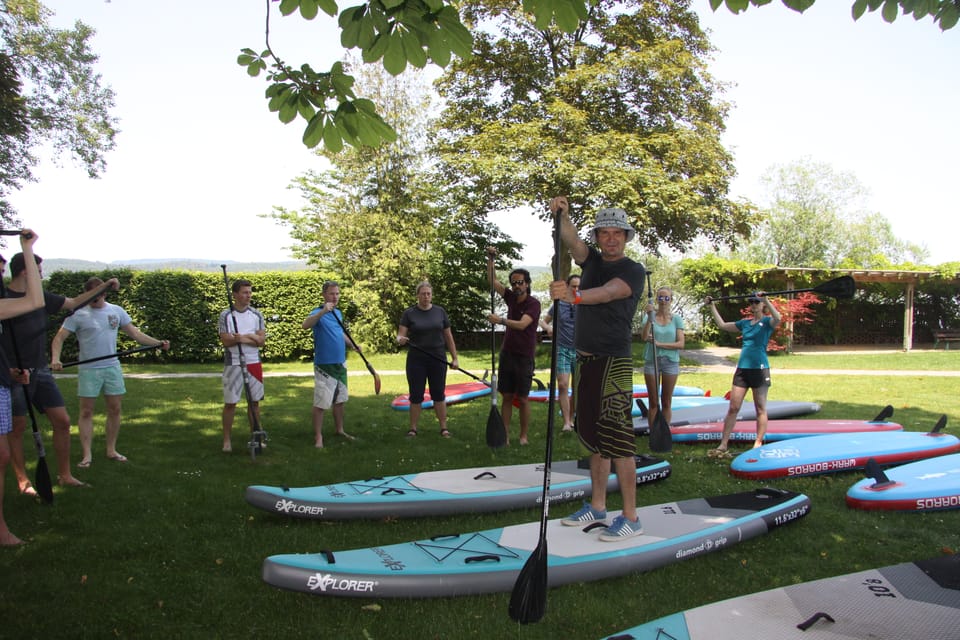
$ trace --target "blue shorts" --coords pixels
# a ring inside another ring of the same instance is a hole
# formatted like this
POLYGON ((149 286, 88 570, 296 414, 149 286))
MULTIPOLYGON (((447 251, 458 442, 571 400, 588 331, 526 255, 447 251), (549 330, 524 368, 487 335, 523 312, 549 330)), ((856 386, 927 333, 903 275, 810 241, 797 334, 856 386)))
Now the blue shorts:
MULTIPOLYGON (((674 375, 678 376, 680 372, 679 363, 678 361, 674 361, 667 356, 658 356, 657 363, 660 375, 674 375)), ((644 373, 652 375, 655 373, 653 361, 647 362, 645 360, 644 367, 644 373)))
POLYGON ((6 435, 12 431, 12 414, 11 391, 9 387, 0 386, 0 435, 6 435))
POLYGON ((102 391, 104 395, 111 396, 124 395, 126 390, 120 364, 107 367, 87 368, 78 370, 78 397, 85 398, 97 398, 102 391))
POLYGON ((574 348, 570 347, 566 347, 558 345, 557 356, 557 374, 573 373, 575 368, 576 358, 576 352, 574 348))
MULTIPOLYGON (((30 372, 30 379, 27 391, 33 406, 41 412, 45 412, 49 408, 64 407, 65 403, 52 374, 48 367, 36 368, 30 372)), ((12 413, 14 417, 27 416, 27 406, 24 391, 24 385, 17 384, 11 389, 12 399, 12 413)))

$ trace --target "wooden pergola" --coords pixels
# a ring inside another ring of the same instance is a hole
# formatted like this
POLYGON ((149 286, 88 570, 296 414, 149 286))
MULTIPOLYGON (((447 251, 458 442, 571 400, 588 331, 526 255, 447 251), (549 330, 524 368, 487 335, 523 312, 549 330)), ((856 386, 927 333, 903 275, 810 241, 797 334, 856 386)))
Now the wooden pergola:
MULTIPOLYGON (((913 342, 914 294, 918 283, 928 279, 941 277, 940 273, 932 271, 874 270, 832 269, 776 267, 760 270, 766 274, 782 274, 787 284, 786 289, 794 289, 795 278, 797 274, 821 273, 826 276, 835 277, 843 275, 850 275, 858 284, 865 283, 903 284, 905 288, 903 351, 911 351, 913 342)), ((960 282, 960 277, 955 277, 952 282, 960 282)))

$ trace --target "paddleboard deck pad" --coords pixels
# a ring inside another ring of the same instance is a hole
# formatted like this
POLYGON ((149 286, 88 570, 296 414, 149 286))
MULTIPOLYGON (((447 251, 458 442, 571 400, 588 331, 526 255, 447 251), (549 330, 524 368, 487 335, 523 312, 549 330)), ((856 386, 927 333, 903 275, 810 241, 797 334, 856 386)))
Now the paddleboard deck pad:
MULTIPOLYGON (((469 512, 487 512, 540 506, 542 498, 544 464, 524 464, 435 471, 406 475, 382 477, 322 486, 297 488, 262 486, 249 486, 244 496, 251 505, 274 513, 301 518, 340 520, 369 518, 433 516, 469 512)), ((588 460, 552 462, 550 502, 590 499, 590 473, 588 460)), ((669 477, 671 470, 670 463, 657 457, 642 455, 636 457, 637 468, 636 483, 640 485, 669 477)), ((617 491, 619 487, 615 474, 610 474, 607 485, 608 491, 617 491)))
MULTIPOLYGON (((490 394, 492 386, 478 381, 448 384, 445 388, 445 401, 448 405, 462 402, 490 394)), ((409 399, 409 394, 402 394, 394 399, 391 403, 391 408, 403 411, 409 411, 410 406, 409 399)), ((429 391, 425 391, 422 409, 428 409, 433 407, 434 403, 429 391)))
POLYGON ((951 555, 802 583, 725 600, 671 615, 607 636, 607 640, 738 640, 748 637, 781 640, 865 640, 869 639, 924 640, 957 638, 960 627, 960 555, 951 555))
MULTIPOLYGON (((691 406, 681 407, 674 403, 670 425, 675 426, 690 424, 714 422, 722 422, 729 408, 729 402, 724 400, 721 402, 709 403, 698 406, 691 406)), ((766 403, 768 419, 774 419, 796 417, 818 412, 821 408, 818 403, 801 401, 771 400, 766 403)), ((756 420, 756 410, 753 402, 746 401, 741 405, 741 409, 737 416, 737 421, 756 420)), ((649 430, 646 417, 634 416, 633 420, 635 433, 641 435, 648 434, 649 430)))
POLYGON ((746 451, 734 458, 731 464, 731 473, 738 477, 753 479, 764 479, 815 475, 863 469, 871 458, 882 466, 899 464, 960 451, 960 439, 950 434, 895 431, 877 433, 833 434, 817 436, 767 444, 746 451))
POLYGON ((924 511, 960 509, 960 454, 950 454, 898 466, 885 470, 882 482, 869 478, 859 481, 850 488, 846 495, 846 502, 849 507, 868 510, 924 511))
MULTIPOLYGON (((405 597, 428 598, 511 591, 523 566, 539 543, 541 525, 539 521, 465 534, 441 535, 413 542, 346 551, 275 555, 263 561, 262 580, 276 587, 323 596, 376 598, 405 597)), ((612 543, 598 540, 602 528, 563 526, 559 519, 547 521, 548 557, 548 587, 601 579, 648 570, 726 548, 795 521, 806 515, 810 508, 809 497, 794 492, 765 488, 749 492, 686 500, 637 508, 645 533, 612 543)), ((608 522, 619 514, 608 511, 608 522)))

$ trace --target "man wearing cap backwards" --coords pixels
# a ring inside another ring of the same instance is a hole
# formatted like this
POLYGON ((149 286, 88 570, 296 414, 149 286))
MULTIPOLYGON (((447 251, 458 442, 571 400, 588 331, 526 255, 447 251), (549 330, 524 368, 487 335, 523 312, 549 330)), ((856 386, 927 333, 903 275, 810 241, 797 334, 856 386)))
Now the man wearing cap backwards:
POLYGON ((625 256, 625 245, 636 235, 623 209, 611 208, 599 210, 590 236, 598 248, 589 247, 580 237, 570 218, 567 197, 551 198, 550 211, 560 217, 560 233, 574 260, 582 268, 581 287, 574 295, 562 279, 551 283, 551 298, 576 304, 575 343, 577 352, 576 383, 577 412, 575 423, 580 440, 591 453, 591 501, 562 521, 563 525, 580 526, 606 520, 606 484, 612 466, 617 476, 623 501, 623 511, 598 535, 601 541, 615 541, 641 534, 643 530, 636 511, 636 447, 631 415, 633 375, 632 350, 632 321, 643 292, 645 273, 644 266, 625 256))
POLYGON ((757 432, 754 447, 762 446, 768 422, 766 407, 767 393, 770 383, 770 367, 767 355, 767 345, 771 336, 782 320, 780 314, 763 292, 755 292, 748 299, 751 316, 734 322, 727 322, 722 319, 712 298, 708 296, 705 300, 718 327, 724 331, 742 333, 742 346, 737 368, 734 373, 728 411, 725 417, 721 440, 717 448, 708 452, 709 457, 729 458, 732 454, 728 450, 729 440, 748 388, 752 390, 752 396, 756 411, 757 432), (765 315, 765 309, 770 315, 765 315))

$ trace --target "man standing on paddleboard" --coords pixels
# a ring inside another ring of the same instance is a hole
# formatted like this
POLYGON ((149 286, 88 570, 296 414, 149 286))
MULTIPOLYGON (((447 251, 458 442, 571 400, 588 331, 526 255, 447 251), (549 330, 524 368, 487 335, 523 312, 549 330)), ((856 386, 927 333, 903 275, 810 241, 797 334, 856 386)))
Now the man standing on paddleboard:
POLYGON ((589 247, 580 237, 569 216, 569 205, 566 197, 555 197, 550 202, 551 213, 560 217, 560 236, 582 271, 581 288, 574 294, 564 280, 551 282, 551 298, 577 304, 575 327, 576 365, 576 430, 581 441, 590 452, 591 501, 561 522, 567 526, 580 526, 606 520, 606 484, 612 466, 617 476, 623 501, 623 513, 599 534, 600 541, 616 541, 643 533, 636 507, 636 448, 631 413, 633 381, 632 345, 632 321, 643 292, 646 272, 643 265, 625 256, 625 245, 636 235, 623 209, 607 208, 598 212, 590 237, 598 247, 589 247))

